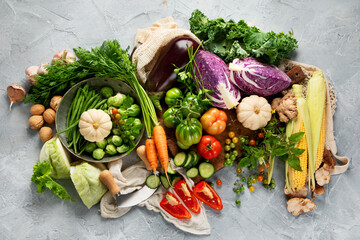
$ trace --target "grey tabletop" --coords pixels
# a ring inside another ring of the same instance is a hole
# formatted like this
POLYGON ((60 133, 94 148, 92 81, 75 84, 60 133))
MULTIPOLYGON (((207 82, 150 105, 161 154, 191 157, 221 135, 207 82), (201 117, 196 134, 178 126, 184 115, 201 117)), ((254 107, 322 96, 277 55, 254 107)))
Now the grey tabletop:
POLYGON ((83 1, 30 1, 0 0, 0 7, 0 144, 0 239, 192 239, 196 238, 227 239, 359 239, 360 231, 359 144, 359 127, 360 109, 359 105, 360 51, 360 2, 356 0, 320 0, 316 1, 302 0, 293 1, 289 0, 215 1, 156 0, 152 1, 135 0, 131 1, 83 1), (181 28, 189 28, 188 19, 194 8, 198 8, 211 18, 243 19, 254 24, 265 31, 286 32, 292 29, 300 47, 291 55, 291 59, 317 66, 322 69, 332 83, 337 94, 337 108, 334 117, 334 128, 339 154, 349 156, 352 161, 346 173, 332 177, 329 185, 325 187, 325 193, 316 198, 317 210, 295 218, 286 211, 286 198, 283 193, 284 168, 280 163, 273 173, 278 185, 274 191, 268 191, 257 185, 254 193, 247 191, 240 196, 243 205, 239 208, 235 204, 236 196, 231 189, 236 177, 235 167, 228 167, 216 173, 212 180, 222 179, 223 185, 215 188, 223 199, 224 208, 220 213, 207 208, 206 212, 211 226, 211 235, 199 237, 179 230, 164 220, 160 214, 136 207, 121 218, 111 220, 100 217, 98 204, 89 210, 82 203, 70 181, 60 181, 75 199, 75 203, 69 201, 63 202, 49 191, 39 194, 35 185, 30 181, 33 166, 38 160, 42 144, 37 131, 29 128, 28 123, 30 105, 15 102, 12 113, 8 111, 9 101, 6 94, 6 86, 15 82, 28 87, 23 70, 28 66, 48 62, 56 51, 80 46, 87 48, 100 45, 105 39, 117 39, 124 46, 133 45, 136 29, 147 27, 161 17, 172 16, 181 28))

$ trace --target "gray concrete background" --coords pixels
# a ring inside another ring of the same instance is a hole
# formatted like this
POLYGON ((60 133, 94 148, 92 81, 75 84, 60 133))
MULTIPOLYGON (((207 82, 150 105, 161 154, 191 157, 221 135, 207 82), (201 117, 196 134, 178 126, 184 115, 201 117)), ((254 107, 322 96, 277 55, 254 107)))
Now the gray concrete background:
POLYGON ((271 1, 263 0, 241 1, 200 1, 170 0, 164 5, 161 0, 149 1, 137 0, 129 1, 117 0, 101 1, 97 0, 61 1, 0 0, 0 196, 0 239, 199 239, 358 239, 360 234, 359 139, 359 127, 360 109, 359 105, 360 51, 360 0, 323 0, 319 1, 301 0, 296 1, 284 0, 271 1), (27 123, 30 105, 15 103, 12 112, 8 112, 9 101, 6 95, 6 86, 11 83, 27 84, 23 73, 27 66, 40 64, 50 60, 57 50, 81 46, 86 48, 99 45, 106 39, 118 39, 122 46, 132 45, 137 28, 145 28, 158 19, 171 15, 182 28, 189 28, 187 21, 194 8, 198 8, 211 18, 222 17, 226 19, 245 19, 264 30, 285 31, 293 30, 300 46, 290 58, 320 67, 333 84, 338 97, 337 110, 333 120, 339 155, 351 156, 352 162, 346 174, 332 177, 330 184, 325 188, 326 193, 316 199, 317 207, 316 211, 295 218, 286 211, 286 199, 282 192, 284 175, 282 165, 274 171, 278 187, 271 193, 257 185, 254 193, 241 194, 242 206, 237 208, 234 202, 236 198, 231 187, 236 178, 234 168, 224 168, 213 177, 222 179, 224 185, 215 188, 223 199, 224 209, 219 213, 207 209, 208 219, 212 228, 212 235, 199 237, 182 232, 163 220, 159 214, 135 207, 122 218, 111 220, 100 218, 98 205, 89 210, 83 205, 69 180, 61 182, 78 202, 63 202, 48 191, 41 194, 36 193, 36 186, 30 181, 33 166, 37 160, 42 144, 37 131, 31 130, 27 123))

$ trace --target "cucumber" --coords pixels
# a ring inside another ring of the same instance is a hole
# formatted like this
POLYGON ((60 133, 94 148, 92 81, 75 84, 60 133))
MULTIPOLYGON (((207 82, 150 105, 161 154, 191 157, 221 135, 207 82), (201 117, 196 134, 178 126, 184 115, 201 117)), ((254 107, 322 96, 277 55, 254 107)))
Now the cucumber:
POLYGON ((177 176, 173 178, 172 181, 172 186, 174 186, 177 182, 181 180, 183 178, 181 176, 177 176))
POLYGON ((202 162, 199 166, 199 172, 200 176, 206 179, 206 178, 210 178, 214 173, 215 172, 215 168, 214 168, 213 164, 205 162, 202 162))
POLYGON ((193 159, 193 155, 189 154, 187 154, 187 160, 185 164, 182 166, 185 168, 191 168, 193 166, 192 163, 193 159))
POLYGON ((169 189, 170 188, 170 184, 166 177, 167 176, 161 175, 160 178, 160 180, 165 189, 169 189))
POLYGON ((192 161, 191 165, 194 166, 198 163, 199 159, 199 158, 198 154, 194 151, 190 151, 189 155, 193 156, 192 157, 192 161))
POLYGON ((172 174, 176 174, 177 172, 177 171, 172 169, 170 162, 168 165, 167 173, 172 174))
POLYGON ((149 175, 146 180, 146 184, 149 188, 154 189, 156 189, 160 184, 160 179, 157 175, 151 174, 153 175, 149 175))
POLYGON ((186 173, 186 176, 190 178, 196 178, 194 177, 198 176, 199 171, 198 170, 197 168, 193 167, 194 168, 190 168, 186 173))
POLYGON ((180 152, 176 154, 174 158, 174 161, 175 165, 179 167, 184 166, 187 160, 187 156, 188 157, 186 153, 184 152, 180 152))

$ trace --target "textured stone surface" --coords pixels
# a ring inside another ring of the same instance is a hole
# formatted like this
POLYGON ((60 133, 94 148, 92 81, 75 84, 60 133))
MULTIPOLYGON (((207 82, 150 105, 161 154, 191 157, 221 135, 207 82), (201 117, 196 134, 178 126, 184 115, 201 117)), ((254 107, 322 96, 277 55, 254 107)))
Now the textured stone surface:
POLYGON ((218 1, 214 0, 204 1, 168 0, 164 5, 161 0, 151 1, 102 1, 98 0, 86 1, 29 1, 0 0, 0 7, 0 176, 0 239, 204 239, 357 239, 360 234, 359 144, 359 129, 360 109, 359 105, 360 51, 360 5, 358 0, 326 0, 316 1, 304 0, 292 1, 288 0, 218 1), (317 207, 316 211, 295 218, 286 211, 286 199, 282 192, 283 187, 284 169, 279 163, 274 174, 277 181, 277 188, 270 192, 257 185, 254 193, 247 191, 241 195, 242 207, 237 209, 234 202, 236 197, 232 190, 232 185, 236 178, 235 169, 229 167, 217 172, 213 179, 221 178, 224 184, 216 189, 223 199, 224 210, 220 213, 207 209, 208 218, 212 228, 212 235, 199 237, 182 232, 163 220, 159 214, 135 207, 122 218, 113 220, 101 219, 97 205, 89 210, 83 205, 70 181, 60 181, 78 202, 63 202, 48 191, 41 194, 36 193, 36 186, 30 181, 33 166, 37 160, 42 144, 37 132, 28 128, 29 105, 15 103, 12 112, 8 112, 9 101, 6 95, 6 86, 11 83, 19 83, 28 87, 24 75, 24 69, 30 65, 38 65, 49 60, 58 49, 96 46, 106 39, 118 39, 123 46, 132 45, 136 29, 146 27, 159 18, 172 15, 181 27, 188 28, 187 20, 194 8, 199 8, 212 18, 218 17, 247 20, 264 30, 285 31, 292 29, 299 42, 299 49, 292 55, 292 59, 318 66, 322 69, 333 84, 338 98, 338 108, 333 120, 339 155, 348 155, 353 160, 346 174, 334 176, 325 188, 326 193, 316 199, 317 207))

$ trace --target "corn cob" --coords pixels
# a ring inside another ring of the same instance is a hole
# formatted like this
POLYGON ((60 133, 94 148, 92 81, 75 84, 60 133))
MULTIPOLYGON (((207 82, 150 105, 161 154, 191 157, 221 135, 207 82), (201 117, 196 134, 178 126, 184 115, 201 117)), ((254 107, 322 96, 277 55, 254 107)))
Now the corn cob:
POLYGON ((319 146, 318 146, 316 159, 315 166, 315 172, 318 169, 321 164, 323 160, 324 147, 325 143, 325 107, 324 110, 322 121, 321 129, 320 133, 319 146))
POLYGON ((318 152, 319 147, 323 149, 324 145, 319 146, 320 140, 321 130, 324 120, 323 121, 324 114, 326 95, 326 88, 324 76, 322 71, 317 71, 313 73, 313 74, 307 85, 307 92, 306 101, 309 111, 309 115, 311 126, 312 155, 312 159, 309 159, 309 180, 311 183, 313 189, 315 189, 315 179, 314 175, 316 168, 316 160, 318 152))
POLYGON ((287 162, 285 166, 286 172, 286 185, 289 191, 296 191, 300 190, 306 186, 306 181, 308 161, 308 152, 310 157, 312 152, 310 119, 309 118, 308 110, 306 102, 302 95, 302 85, 294 84, 292 89, 297 99, 297 104, 298 116, 287 123, 286 132, 287 137, 289 137, 294 133, 301 132, 305 133, 303 137, 297 144, 297 148, 305 149, 305 151, 299 156, 300 160, 300 166, 303 171, 298 171, 290 167, 287 162))

